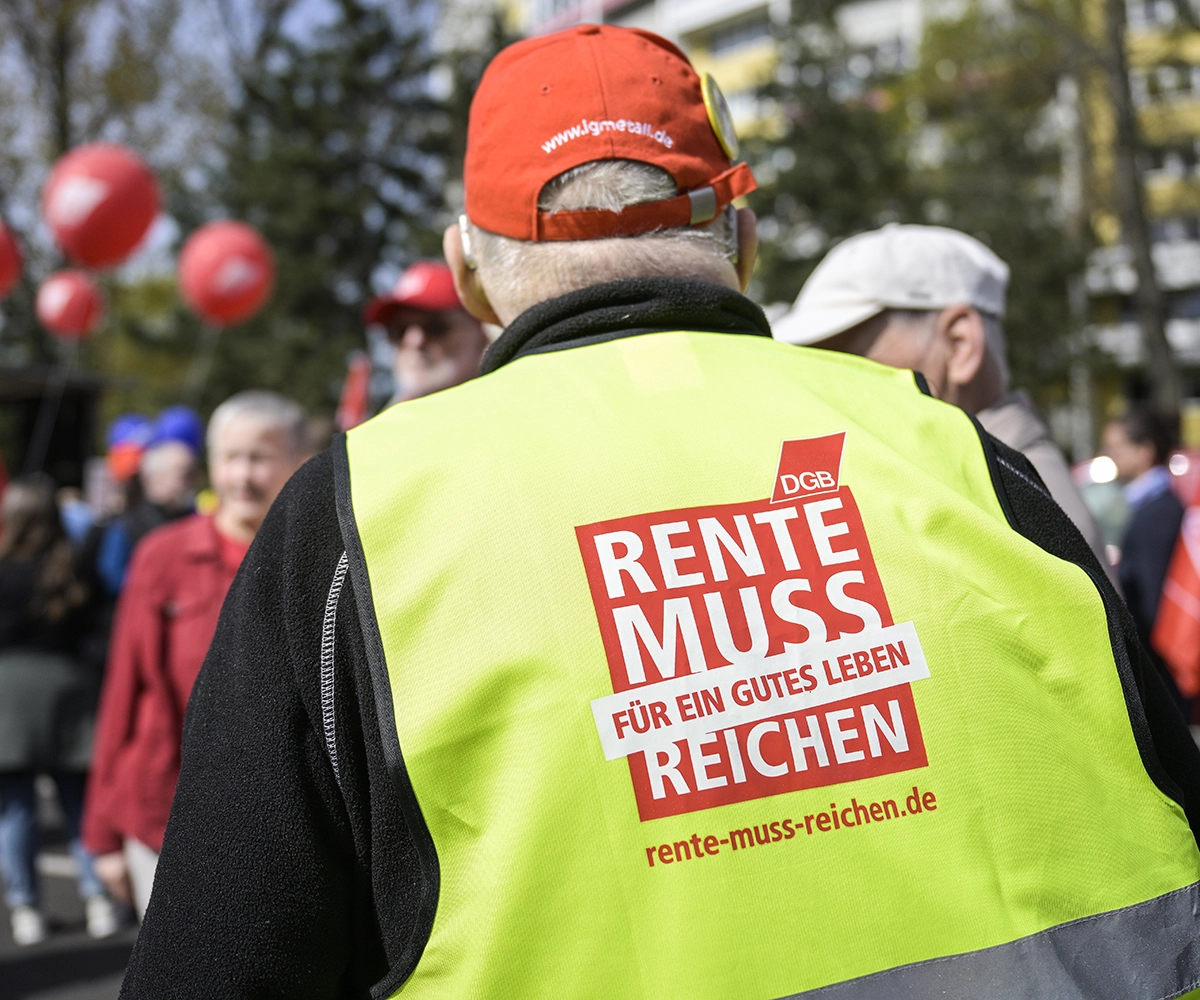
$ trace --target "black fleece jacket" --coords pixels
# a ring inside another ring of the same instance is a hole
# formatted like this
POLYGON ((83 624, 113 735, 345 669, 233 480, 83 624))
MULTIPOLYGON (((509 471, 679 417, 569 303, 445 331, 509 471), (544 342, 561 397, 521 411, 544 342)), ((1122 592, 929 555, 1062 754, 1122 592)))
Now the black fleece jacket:
MULTIPOLYGON (((389 772, 350 575, 335 604, 330 594, 345 547, 335 504, 334 457, 327 451, 295 474, 264 523, 227 598, 213 643, 190 700, 185 726, 182 768, 152 898, 120 995, 126 1000, 181 998, 316 998, 384 996, 397 989, 419 957, 428 925, 419 906, 431 879, 403 813, 401 794, 389 772), (323 619, 333 603, 332 704, 323 711, 321 678, 323 619), (336 774, 326 733, 335 733, 336 774)), ((1110 609, 1114 646, 1142 755, 1155 782, 1183 803, 1194 830, 1200 829, 1200 754, 1138 644, 1133 623, 1079 533, 1050 497, 1026 459, 981 432, 998 493, 1013 527, 1050 552, 1088 568, 1110 609)), ((740 295, 710 284, 674 279, 641 279, 598 286, 534 307, 511 325, 485 358, 485 373, 520 355, 664 329, 692 329, 743 335, 770 335, 761 310, 740 295)))

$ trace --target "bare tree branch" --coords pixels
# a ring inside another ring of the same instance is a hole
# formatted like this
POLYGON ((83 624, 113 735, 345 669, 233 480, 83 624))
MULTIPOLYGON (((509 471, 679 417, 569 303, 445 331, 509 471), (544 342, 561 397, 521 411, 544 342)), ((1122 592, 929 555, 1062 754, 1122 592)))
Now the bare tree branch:
POLYGON ((213 0, 226 34, 228 46, 241 71, 261 59, 272 42, 277 38, 283 19, 296 4, 296 0, 259 0, 257 17, 252 5, 238 0, 213 0))
POLYGON ((1104 67, 1111 63, 1110 53, 1088 40, 1085 35, 1072 25, 1028 0, 1013 0, 1013 9, 1036 22, 1048 32, 1068 47, 1076 58, 1104 67))
MULTIPOLYGON (((27 65, 37 80, 38 86, 45 86, 45 80, 43 71, 46 42, 37 28, 41 19, 35 16, 30 4, 24 0, 11 0, 11 4, 4 15, 18 41, 27 65)), ((0 11, 5 11, 5 7, 0 7, 0 11)))

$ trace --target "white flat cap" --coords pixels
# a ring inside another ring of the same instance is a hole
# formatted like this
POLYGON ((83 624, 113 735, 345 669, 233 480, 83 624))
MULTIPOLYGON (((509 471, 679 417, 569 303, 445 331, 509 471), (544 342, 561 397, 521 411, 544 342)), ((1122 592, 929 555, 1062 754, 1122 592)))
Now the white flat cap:
POLYGON ((1010 268, 981 242, 961 232, 943 227, 889 224, 883 228, 849 238, 833 248, 811 274, 790 311, 773 324, 774 339, 797 345, 814 344, 845 331, 888 308, 932 310, 965 304, 992 315, 1003 316, 1005 295, 1010 268))

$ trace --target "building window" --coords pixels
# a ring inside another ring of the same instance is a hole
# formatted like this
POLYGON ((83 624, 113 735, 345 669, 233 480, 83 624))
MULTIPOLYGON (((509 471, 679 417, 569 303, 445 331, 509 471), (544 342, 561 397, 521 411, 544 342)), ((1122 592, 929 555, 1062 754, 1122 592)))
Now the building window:
POLYGON ((1130 72, 1131 88, 1136 103, 1143 105, 1149 103, 1165 103, 1194 96, 1200 92, 1200 68, 1181 62, 1163 63, 1150 69, 1141 69, 1130 72))
POLYGON ((536 0, 534 11, 534 23, 542 23, 557 17, 569 10, 576 9, 580 6, 580 0, 536 0))
POLYGON ((703 41, 704 46, 711 55, 725 55, 764 41, 771 37, 771 23, 768 10, 764 9, 748 19, 731 22, 712 31, 703 41))
POLYGON ((1127 0, 1127 14, 1129 27, 1133 29, 1146 29, 1160 27, 1168 27, 1174 24, 1177 18, 1177 10, 1172 0, 1127 0))
POLYGON ((1176 243, 1200 240, 1200 217, 1193 215, 1184 215, 1180 216, 1171 216, 1153 220, 1150 225, 1151 238, 1154 243, 1176 243))
POLYGON ((1189 143, 1181 143, 1169 146, 1153 147, 1147 150, 1148 169, 1151 174, 1167 178, 1180 180, 1194 176, 1200 169, 1200 140, 1195 140, 1189 143))
POLYGON ((1167 295, 1167 308, 1169 318, 1174 319, 1195 320, 1200 319, 1200 290, 1191 289, 1167 295))

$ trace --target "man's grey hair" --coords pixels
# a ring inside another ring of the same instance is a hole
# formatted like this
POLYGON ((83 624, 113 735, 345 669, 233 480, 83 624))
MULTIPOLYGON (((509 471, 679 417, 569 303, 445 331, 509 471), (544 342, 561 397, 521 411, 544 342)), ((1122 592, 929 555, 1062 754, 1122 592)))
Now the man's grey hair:
POLYGON ((294 401, 273 392, 262 390, 247 390, 231 396, 214 410, 208 422, 206 440, 210 455, 213 451, 221 430, 233 417, 252 416, 273 428, 278 428, 284 432, 292 455, 298 455, 306 451, 306 415, 301 406, 294 401))
MULTIPOLYGON (((998 367, 1003 384, 1007 389, 1010 374, 1007 359, 1007 343, 1001 318, 993 314, 976 309, 982 319, 986 348, 998 367)), ((885 322, 889 324, 894 323, 904 326, 921 328, 932 335, 936 319, 942 310, 915 310, 894 308, 885 310, 885 322)))
MULTIPOLYGON (((469 236, 482 285, 493 303, 504 302, 518 313, 541 301, 596 284, 636 276, 690 277, 708 275, 715 265, 726 266, 737 261, 736 213, 731 206, 706 225, 659 230, 630 236, 578 241, 524 241, 496 235, 471 224, 469 236)), ((672 198, 679 193, 671 174, 657 166, 630 160, 605 160, 586 163, 563 173, 546 184, 539 195, 539 209, 547 212, 587 209, 619 211, 626 206, 672 198)))

